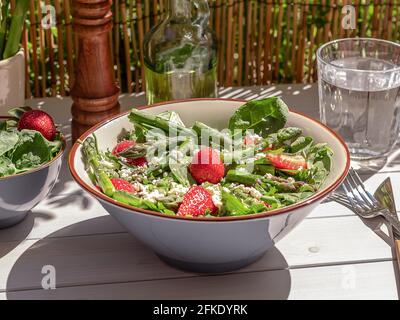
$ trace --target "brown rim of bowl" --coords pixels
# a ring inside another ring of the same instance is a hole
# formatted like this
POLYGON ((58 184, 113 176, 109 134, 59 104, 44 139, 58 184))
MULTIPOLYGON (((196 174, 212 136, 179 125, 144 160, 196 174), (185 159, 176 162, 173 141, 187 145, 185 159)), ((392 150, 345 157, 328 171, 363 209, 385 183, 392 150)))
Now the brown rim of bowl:
MULTIPOLYGON (((20 173, 4 177, 0 177, 0 181, 3 181, 14 178, 14 177, 18 177, 40 171, 41 170, 50 166, 61 157, 64 153, 66 149, 66 142, 65 138, 62 134, 61 136, 62 146, 58 154, 50 161, 38 167, 32 169, 25 172, 20 173)), ((0 120, 5 119, 10 119, 10 117, 4 116, 0 116, 0 120)))
MULTIPOLYGON (((103 121, 85 132, 73 145, 68 158, 68 166, 73 177, 80 186, 88 192, 101 200, 111 204, 137 213, 146 214, 167 219, 181 220, 203 222, 228 222, 260 219, 278 215, 289 212, 293 210, 305 207, 322 199, 335 190, 343 181, 347 175, 350 167, 350 154, 347 146, 343 139, 338 134, 328 127, 320 122, 305 115, 299 112, 289 111, 292 113, 297 114, 319 125, 332 134, 340 143, 343 147, 346 153, 346 165, 342 174, 324 191, 316 194, 304 201, 279 209, 268 212, 251 215, 234 217, 199 218, 191 217, 170 216, 158 212, 130 206, 116 201, 85 183, 79 176, 75 169, 74 162, 79 145, 78 141, 83 141, 98 129, 111 122, 130 113, 130 110, 119 114, 103 121)), ((159 103, 149 106, 142 106, 135 108, 140 110, 152 108, 168 104, 174 104, 198 101, 225 101, 246 103, 248 101, 235 99, 209 98, 202 98, 200 99, 189 99, 172 101, 159 103)))

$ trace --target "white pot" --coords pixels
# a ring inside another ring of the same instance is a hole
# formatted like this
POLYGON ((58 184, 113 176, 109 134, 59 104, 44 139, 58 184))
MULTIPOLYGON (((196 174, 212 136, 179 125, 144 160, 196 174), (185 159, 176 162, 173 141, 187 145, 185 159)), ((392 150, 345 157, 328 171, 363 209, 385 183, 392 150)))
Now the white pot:
POLYGON ((7 111, 11 108, 24 106, 25 96, 25 64, 24 53, 22 49, 15 55, 5 60, 0 60, 0 115, 7 115, 7 111))

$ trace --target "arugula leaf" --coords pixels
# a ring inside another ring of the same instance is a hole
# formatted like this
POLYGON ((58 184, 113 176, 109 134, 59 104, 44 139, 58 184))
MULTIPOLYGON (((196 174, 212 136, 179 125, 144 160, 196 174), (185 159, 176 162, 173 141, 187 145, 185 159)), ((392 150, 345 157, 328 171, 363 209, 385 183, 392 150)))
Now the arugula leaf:
POLYGON ((17 169, 21 170, 25 170, 36 167, 41 164, 42 164, 51 160, 51 150, 49 147, 48 142, 39 132, 30 130, 22 130, 20 133, 20 138, 13 151, 11 161, 16 165, 17 169))
POLYGON ((4 155, 6 153, 14 149, 15 146, 18 142, 19 138, 18 132, 14 131, 0 131, 0 157, 4 155))
POLYGON ((254 133, 265 137, 269 134, 274 133, 281 129, 285 126, 289 114, 289 110, 286 104, 279 98, 272 97, 266 99, 248 102, 237 110, 230 120, 229 127, 232 133, 236 130, 242 130, 243 133, 247 130, 254 130, 254 133))

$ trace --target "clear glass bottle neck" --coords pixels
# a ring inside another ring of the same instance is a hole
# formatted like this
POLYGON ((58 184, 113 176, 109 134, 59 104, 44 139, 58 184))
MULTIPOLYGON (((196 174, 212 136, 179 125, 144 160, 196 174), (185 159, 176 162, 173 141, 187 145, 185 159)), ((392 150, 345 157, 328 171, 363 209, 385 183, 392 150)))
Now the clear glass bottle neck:
POLYGON ((168 5, 167 9, 168 15, 170 19, 189 20, 191 19, 191 0, 168 0, 168 5))

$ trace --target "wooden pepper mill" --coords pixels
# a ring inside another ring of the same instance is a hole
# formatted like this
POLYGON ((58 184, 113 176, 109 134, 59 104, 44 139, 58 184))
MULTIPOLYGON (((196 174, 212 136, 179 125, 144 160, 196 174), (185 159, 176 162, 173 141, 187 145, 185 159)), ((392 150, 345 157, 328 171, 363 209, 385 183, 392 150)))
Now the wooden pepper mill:
POLYGON ((75 81, 71 92, 71 96, 74 102, 72 106, 72 137, 74 141, 83 133, 92 126, 109 117, 118 113, 120 109, 118 99, 120 91, 115 82, 110 48, 109 33, 112 28, 112 15, 111 8, 112 0, 73 0, 73 25, 77 38, 78 48, 75 77, 75 81))

